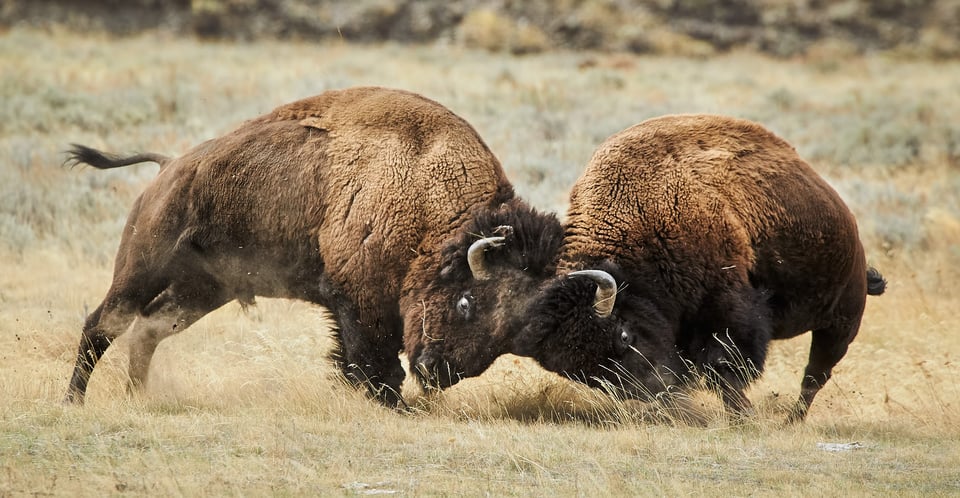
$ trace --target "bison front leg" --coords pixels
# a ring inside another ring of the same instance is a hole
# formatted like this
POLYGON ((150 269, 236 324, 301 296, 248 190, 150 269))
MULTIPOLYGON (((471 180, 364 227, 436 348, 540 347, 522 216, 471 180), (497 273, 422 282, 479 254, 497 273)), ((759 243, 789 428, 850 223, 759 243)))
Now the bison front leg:
MULTIPOLYGON (((340 307, 335 314, 338 329, 335 334, 335 347, 331 354, 332 359, 346 380, 352 384, 366 389, 369 395, 387 407, 398 408, 406 406, 400 393, 405 373, 399 358, 402 342, 399 329, 364 323, 357 319, 355 314, 340 307)), ((386 320, 375 320, 375 324, 383 324, 386 320)))
POLYGON ((406 404, 401 395, 401 385, 405 375, 398 357, 390 358, 375 354, 371 355, 365 354, 353 354, 354 360, 344 363, 342 370, 344 376, 353 384, 363 386, 367 389, 369 395, 384 405, 391 408, 405 408, 406 404))
POLYGON ((707 328, 713 333, 703 349, 705 369, 708 381, 717 388, 727 411, 739 417, 750 417, 754 415, 754 408, 744 392, 748 385, 758 378, 763 370, 768 345, 772 335, 772 327, 764 295, 750 287, 720 295, 708 310, 707 316, 720 317, 721 330, 707 328))

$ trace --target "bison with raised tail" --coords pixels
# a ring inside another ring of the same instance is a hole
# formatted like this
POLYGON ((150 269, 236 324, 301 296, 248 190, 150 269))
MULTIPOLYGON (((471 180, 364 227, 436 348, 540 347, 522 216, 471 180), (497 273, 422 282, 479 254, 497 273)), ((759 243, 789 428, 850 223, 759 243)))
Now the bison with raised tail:
POLYGON ((334 359, 342 373, 388 406, 403 402, 398 393, 404 374, 398 355, 402 347, 401 295, 430 285, 425 279, 440 272, 441 248, 447 240, 468 238, 476 212, 530 210, 516 197, 496 158, 469 124, 437 103, 412 93, 380 88, 356 88, 325 93, 279 107, 219 138, 202 143, 176 159, 146 153, 121 159, 80 145, 72 148, 71 161, 109 169, 148 160, 161 164, 160 172, 136 201, 126 223, 116 259, 112 285, 102 303, 87 317, 66 401, 82 402, 94 365, 114 339, 131 327, 136 337, 131 346, 129 376, 132 387, 143 384, 156 344, 228 302, 253 303, 255 296, 293 298, 329 307, 337 325, 334 359))
MULTIPOLYGON (((485 323, 501 352, 531 356, 546 368, 588 384, 609 389, 629 397, 647 398, 689 380, 694 370, 717 386, 728 409, 742 413, 751 410, 743 389, 762 372, 769 340, 789 338, 812 330, 812 343, 798 403, 790 419, 801 419, 858 332, 866 296, 882 294, 886 283, 877 271, 867 267, 855 220, 836 192, 802 160, 788 143, 753 122, 711 115, 677 115, 648 120, 612 136, 599 147, 572 192, 561 244, 555 261, 556 275, 538 282, 524 266, 511 265, 511 254, 525 254, 531 248, 511 244, 509 239, 490 239, 496 248, 474 266, 474 274, 495 275, 495 284, 475 283, 480 292, 470 289, 472 316, 450 321, 446 335, 420 341, 428 345, 441 340, 468 345, 452 354, 425 354, 429 372, 480 372, 491 355, 471 351, 477 343, 489 349, 489 338, 463 340, 453 336, 473 334, 478 321, 485 323)), ((443 318, 431 322, 429 330, 444 330, 443 318)), ((416 341, 407 336, 408 350, 416 350, 416 341)), ((555 246, 547 244, 538 248, 550 252, 555 246)))

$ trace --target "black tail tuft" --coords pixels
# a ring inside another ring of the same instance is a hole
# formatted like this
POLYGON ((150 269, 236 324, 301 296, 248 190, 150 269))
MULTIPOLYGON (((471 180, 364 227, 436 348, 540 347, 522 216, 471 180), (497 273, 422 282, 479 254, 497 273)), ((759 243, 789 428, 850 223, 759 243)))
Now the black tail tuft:
POLYGON ((876 296, 884 293, 887 283, 880 272, 873 267, 869 267, 867 271, 867 294, 876 296))
POLYGON ((99 169, 111 169, 144 162, 154 162, 162 166, 171 159, 170 158, 159 154, 151 153, 144 153, 123 157, 106 153, 83 145, 75 144, 71 144, 72 148, 65 152, 69 155, 63 164, 73 167, 79 164, 86 164, 99 169))

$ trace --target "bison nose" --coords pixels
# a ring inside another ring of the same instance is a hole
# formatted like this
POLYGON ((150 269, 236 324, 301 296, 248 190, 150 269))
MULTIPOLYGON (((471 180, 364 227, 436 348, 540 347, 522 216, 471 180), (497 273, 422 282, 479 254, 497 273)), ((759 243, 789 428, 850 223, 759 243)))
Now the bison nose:
POLYGON ((428 354, 422 354, 417 360, 414 368, 414 372, 424 390, 430 390, 439 388, 436 372, 437 359, 433 356, 428 354))
POLYGON ((460 376, 448 362, 440 359, 433 354, 425 353, 416 360, 415 373, 419 379, 420 383, 424 390, 440 389, 444 389, 451 386, 460 380, 460 376))

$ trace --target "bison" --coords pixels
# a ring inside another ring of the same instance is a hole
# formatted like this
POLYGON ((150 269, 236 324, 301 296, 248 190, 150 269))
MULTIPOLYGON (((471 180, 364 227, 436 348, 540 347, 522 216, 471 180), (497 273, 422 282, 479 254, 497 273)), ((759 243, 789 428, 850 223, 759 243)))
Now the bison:
POLYGON ((627 397, 645 399, 699 377, 717 387, 728 410, 747 414, 752 406, 742 390, 762 373, 769 340, 790 338, 812 330, 810 354, 791 421, 803 419, 815 397, 858 332, 867 294, 880 295, 886 284, 879 272, 867 266, 854 217, 835 191, 783 140, 754 122, 713 115, 676 115, 650 119, 616 134, 600 145, 573 189, 559 247, 552 227, 543 232, 546 242, 532 247, 529 220, 504 238, 487 239, 494 250, 473 266, 492 278, 457 291, 470 297, 471 315, 437 311, 423 316, 425 334, 419 337, 407 329, 407 350, 420 352, 411 362, 422 367, 423 382, 444 385, 485 370, 496 351, 532 357, 547 369, 627 397), (540 262, 537 272, 554 272, 544 280, 532 274, 528 261, 540 262))
POLYGON ((402 348, 402 295, 431 286, 429 275, 437 274, 445 241, 469 239, 473 218, 485 212, 525 212, 531 209, 515 196, 497 158, 468 123, 438 103, 407 91, 370 87, 330 91, 285 105, 247 122, 226 135, 202 143, 176 159, 150 153, 121 158, 75 144, 67 160, 103 169, 150 161, 160 163, 160 171, 135 202, 127 220, 116 257, 113 282, 101 304, 86 318, 66 401, 82 403, 92 369, 113 340, 131 327, 135 337, 130 349, 129 382, 135 389, 143 384, 158 341, 183 330, 208 313, 233 300, 249 306, 257 296, 298 299, 324 306, 332 312, 336 327, 332 358, 342 374, 385 405, 401 405, 400 386, 405 374, 398 355, 402 348))

